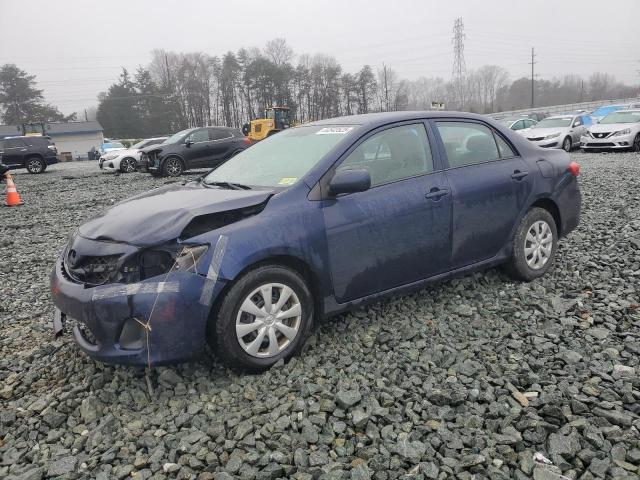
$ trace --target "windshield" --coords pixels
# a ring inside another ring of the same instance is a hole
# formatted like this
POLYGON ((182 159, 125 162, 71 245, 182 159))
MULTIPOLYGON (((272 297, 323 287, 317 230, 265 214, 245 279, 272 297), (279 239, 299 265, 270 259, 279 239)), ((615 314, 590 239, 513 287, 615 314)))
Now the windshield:
POLYGON ((571 125, 572 118, 568 117, 561 118, 550 118, 544 119, 537 123, 533 128, 548 128, 567 127, 571 125))
POLYGON ((355 127, 351 126, 326 126, 317 126, 298 127, 285 130, 258 143, 243 151, 220 166, 204 178, 205 183, 225 182, 251 186, 286 187, 294 184, 310 170, 313 166, 348 134, 355 127))
POLYGON ((135 144, 130 147, 132 149, 138 149, 142 148, 146 145, 147 141, 148 140, 143 140, 135 144))
POLYGON ((607 124, 630 123, 635 123, 640 122, 640 111, 616 111, 618 112, 611 113, 600 120, 599 124, 607 124))
POLYGON ((164 141, 163 144, 172 144, 177 143, 186 135, 192 130, 188 129, 179 132, 171 136, 164 141))
POLYGON ((104 148, 125 148, 123 144, 115 142, 110 142, 112 143, 106 143, 104 146, 104 148))

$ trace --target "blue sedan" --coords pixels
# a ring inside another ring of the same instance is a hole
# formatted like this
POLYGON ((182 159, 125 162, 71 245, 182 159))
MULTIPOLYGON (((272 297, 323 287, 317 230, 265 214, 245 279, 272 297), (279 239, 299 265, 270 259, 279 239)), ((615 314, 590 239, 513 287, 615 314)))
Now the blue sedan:
POLYGON ((104 362, 148 366, 185 360, 203 352, 208 340, 230 367, 262 370, 299 352, 315 321, 377 299, 476 269, 502 265, 516 278, 529 282, 545 274, 552 267, 559 239, 577 228, 582 200, 578 185, 579 166, 562 150, 543 150, 496 122, 478 115, 450 112, 396 112, 334 118, 287 129, 247 149, 198 181, 156 189, 114 206, 74 231, 51 273, 51 293, 57 309, 53 329, 60 334, 68 320, 74 320, 73 337, 85 353, 104 362))

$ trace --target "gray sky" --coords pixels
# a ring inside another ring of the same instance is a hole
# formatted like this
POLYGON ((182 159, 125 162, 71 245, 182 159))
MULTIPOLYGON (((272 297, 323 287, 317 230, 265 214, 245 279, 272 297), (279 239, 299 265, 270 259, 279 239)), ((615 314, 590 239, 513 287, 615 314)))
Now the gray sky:
POLYGON ((149 63, 151 49, 162 48, 173 51, 202 51, 216 56, 241 47, 262 46, 270 39, 283 36, 296 53, 324 53, 334 55, 347 71, 356 71, 365 63, 380 67, 383 61, 403 78, 414 79, 420 76, 450 77, 453 59, 451 40, 454 18, 462 16, 465 28, 465 56, 467 69, 494 63, 507 68, 512 79, 530 74, 530 54, 532 45, 536 48, 537 71, 542 79, 574 73, 586 76, 594 71, 610 72, 627 84, 638 84, 640 64, 640 0, 534 0, 271 0, 267 1, 159 0, 0 0, 0 64, 14 63, 36 76, 47 100, 67 114, 97 104, 96 95, 107 88, 118 76, 122 65, 134 71, 137 65, 149 63))

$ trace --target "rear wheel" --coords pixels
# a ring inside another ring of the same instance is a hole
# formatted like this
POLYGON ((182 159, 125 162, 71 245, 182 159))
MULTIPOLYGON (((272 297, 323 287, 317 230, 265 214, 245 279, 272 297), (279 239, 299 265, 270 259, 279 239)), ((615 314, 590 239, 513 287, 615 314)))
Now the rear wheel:
POLYGON ((123 173, 131 173, 136 171, 137 167, 137 163, 135 159, 130 157, 129 157, 122 159, 122 160, 120 164, 120 171, 123 173))
POLYGON ((27 159, 26 164, 26 168, 30 174, 38 174, 43 172, 46 168, 46 164, 42 158, 36 157, 32 157, 27 159))
POLYGON ((169 157, 165 162, 163 167, 163 171, 165 175, 173 177, 177 177, 181 175, 184 171, 184 167, 182 162, 179 158, 175 157, 169 157))
POLYGON ((287 268, 278 266, 262 266, 246 274, 233 285, 223 299, 215 319, 215 343, 219 357, 230 367, 253 371, 265 370, 281 359, 288 359, 300 350, 311 328, 314 317, 314 305, 310 291, 304 279, 297 273, 287 268))
POLYGON ((563 142, 562 147, 566 152, 570 152, 572 147, 572 142, 570 137, 566 137, 563 142))
POLYGON ((530 281, 543 276, 552 266, 557 248, 558 240, 557 227, 553 217, 547 210, 540 208, 532 208, 523 218, 514 236, 512 248, 512 256, 506 267, 510 274, 516 279, 530 281))

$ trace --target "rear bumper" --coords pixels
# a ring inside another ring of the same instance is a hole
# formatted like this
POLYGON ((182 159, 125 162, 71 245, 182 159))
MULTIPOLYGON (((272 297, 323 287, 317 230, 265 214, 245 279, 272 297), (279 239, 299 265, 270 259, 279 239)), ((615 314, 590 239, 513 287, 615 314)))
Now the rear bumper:
MULTIPOLYGON (((73 329, 74 338, 81 350, 96 360, 109 363, 138 366, 157 365, 180 362, 194 357, 202 353, 206 344, 206 327, 211 303, 224 286, 224 281, 219 279, 215 284, 200 275, 183 272, 174 272, 165 279, 165 275, 133 284, 113 284, 88 288, 67 278, 61 259, 58 259, 53 270, 50 283, 53 302, 67 320, 75 320, 77 324, 73 329), (211 296, 202 295, 206 286, 211 296)), ((54 331, 60 332, 60 321, 58 316, 54 321, 54 331)))
POLYGON ((49 165, 55 164, 58 163, 58 158, 55 156, 51 157, 45 157, 44 159, 46 164, 49 165))
POLYGON ((580 222, 582 198, 578 182, 576 178, 567 173, 561 181, 564 185, 561 184, 557 190, 558 193, 554 196, 555 203, 559 206, 561 223, 560 228, 560 234, 564 237, 576 229, 580 222))

